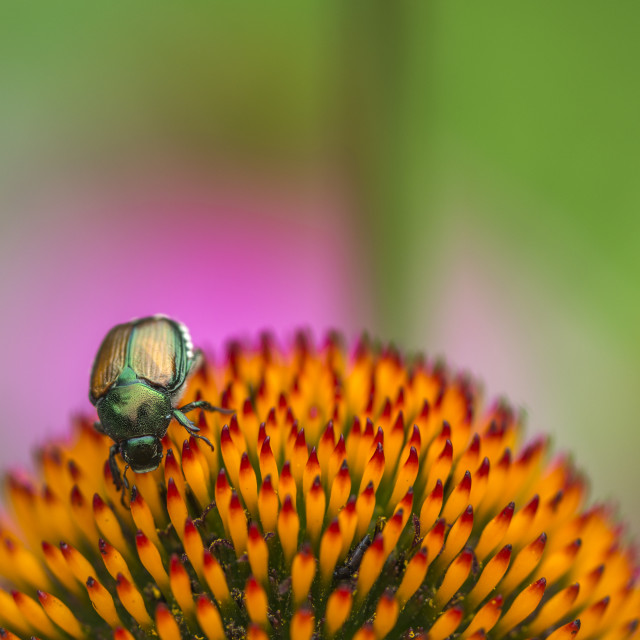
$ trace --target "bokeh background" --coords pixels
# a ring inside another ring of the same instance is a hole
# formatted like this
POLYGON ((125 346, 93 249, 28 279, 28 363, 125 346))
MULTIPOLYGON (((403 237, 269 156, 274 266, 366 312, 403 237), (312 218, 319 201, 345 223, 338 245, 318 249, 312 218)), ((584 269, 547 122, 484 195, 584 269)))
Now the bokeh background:
POLYGON ((483 380, 488 396, 504 395, 528 413, 528 433, 548 432, 591 475, 593 499, 614 499, 636 533, 640 532, 640 383, 640 179, 640 90, 637 80, 639 5, 631 0, 613 3, 467 2, 451 0, 425 3, 196 3, 178 8, 165 3, 1 3, 0 12, 0 466, 29 464, 30 452, 50 434, 65 434, 72 414, 89 410, 87 377, 98 343, 112 324, 162 311, 190 325, 195 342, 218 352, 227 338, 270 327, 284 340, 301 324, 320 333, 336 326, 351 338, 365 329, 406 349, 439 355, 483 380))

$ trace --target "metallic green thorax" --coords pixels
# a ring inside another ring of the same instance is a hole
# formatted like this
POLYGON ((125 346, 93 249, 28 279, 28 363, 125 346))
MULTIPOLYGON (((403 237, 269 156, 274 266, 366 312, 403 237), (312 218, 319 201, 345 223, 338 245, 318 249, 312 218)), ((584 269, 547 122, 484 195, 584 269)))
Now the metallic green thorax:
POLYGON ((162 438, 166 432, 172 417, 172 405, 169 393, 165 391, 152 388, 145 383, 135 378, 132 369, 127 368, 106 395, 98 401, 97 406, 98 415, 105 431, 115 442, 120 442, 137 436, 152 435, 162 438), (132 374, 134 381, 129 381, 132 374))

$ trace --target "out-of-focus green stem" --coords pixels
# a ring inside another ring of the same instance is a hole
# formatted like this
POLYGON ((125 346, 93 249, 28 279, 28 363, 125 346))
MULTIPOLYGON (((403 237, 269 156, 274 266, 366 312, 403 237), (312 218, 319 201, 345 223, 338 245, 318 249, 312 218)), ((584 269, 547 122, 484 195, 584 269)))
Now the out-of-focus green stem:
POLYGON ((427 70, 424 64, 428 33, 427 25, 428 3, 392 3, 377 1, 364 5, 341 2, 338 16, 341 32, 338 41, 343 49, 339 62, 337 143, 339 156, 347 178, 352 207, 358 217, 363 246, 370 248, 364 257, 369 273, 368 281, 374 283, 372 294, 378 330, 400 342, 405 342, 411 328, 411 317, 404 305, 409 298, 407 288, 409 281, 405 276, 410 270, 415 251, 419 251, 429 227, 423 218, 428 214, 420 203, 427 187, 427 111, 424 101, 427 70), (420 228, 421 239, 411 235, 414 228, 420 228), (422 218, 419 225, 415 224, 417 216, 422 218))

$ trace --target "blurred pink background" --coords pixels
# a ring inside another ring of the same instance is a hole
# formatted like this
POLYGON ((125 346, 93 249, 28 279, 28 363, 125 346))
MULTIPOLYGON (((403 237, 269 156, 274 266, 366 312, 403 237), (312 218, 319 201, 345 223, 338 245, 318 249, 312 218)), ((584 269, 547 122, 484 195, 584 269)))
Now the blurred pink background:
POLYGON ((2 395, 4 448, 0 449, 0 464, 27 462, 29 450, 51 434, 67 432, 71 413, 93 411, 87 397, 89 371, 98 345, 111 326, 135 317, 161 312, 183 321, 190 328, 195 344, 219 351, 230 337, 255 337, 260 329, 273 329, 284 341, 299 327, 310 327, 319 338, 326 329, 338 327, 348 334, 367 326, 366 292, 358 290, 358 266, 353 259, 349 221, 330 190, 320 193, 302 185, 291 188, 270 184, 217 184, 173 173, 165 178, 138 176, 131 183, 67 185, 44 203, 40 192, 24 194, 21 203, 13 203, 13 210, 19 213, 11 228, 12 240, 5 236, 2 260, 8 271, 0 282, 0 296, 9 302, 0 325, 5 366, 0 371, 2 395))

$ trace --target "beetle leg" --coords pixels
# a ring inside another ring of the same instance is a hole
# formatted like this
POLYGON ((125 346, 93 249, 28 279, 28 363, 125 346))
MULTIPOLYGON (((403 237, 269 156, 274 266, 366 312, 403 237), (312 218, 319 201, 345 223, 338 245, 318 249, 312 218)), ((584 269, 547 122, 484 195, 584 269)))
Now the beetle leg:
POLYGON ((174 409, 172 413, 174 418, 186 429, 189 433, 194 434, 200 431, 200 428, 193 423, 183 412, 182 409, 174 409))
POLYGON ((124 486, 128 491, 130 484, 129 486, 129 482, 127 478, 127 472, 130 468, 129 464, 125 464, 125 466, 123 476, 123 482, 124 486))
POLYGON ((367 534, 352 552, 350 557, 345 561, 343 565, 335 570, 334 575, 342 579, 350 578, 357 572, 365 552, 371 543, 371 537, 367 534))
POLYGON ((100 421, 95 421, 93 426, 96 431, 100 433, 105 433, 103 426, 100 421))
POLYGON ((184 406, 179 409, 181 412, 186 413, 196 409, 200 409, 211 412, 217 412, 225 414, 232 414, 236 411, 231 409, 226 409, 212 405, 208 402, 203 400, 199 400, 188 404, 184 406))
POLYGON ((200 429, 188 419, 181 409, 173 409, 173 415, 178 422, 193 436, 204 441, 208 444, 212 451, 214 450, 214 446, 211 443, 206 437, 199 434, 200 429))
POLYGON ((119 452, 119 444, 115 443, 110 447, 109 460, 109 465, 113 480, 115 486, 118 491, 123 486, 120 473, 116 460, 116 456, 119 452))
POLYGON ((123 480, 122 487, 120 493, 120 501, 123 507, 129 508, 125 501, 125 494, 128 490, 130 485, 127 477, 127 472, 130 467, 129 464, 125 464, 125 466, 122 480, 123 480))
POLYGON ((194 433, 190 434, 196 438, 202 440, 210 447, 211 451, 214 451, 214 447, 207 437, 194 433))

